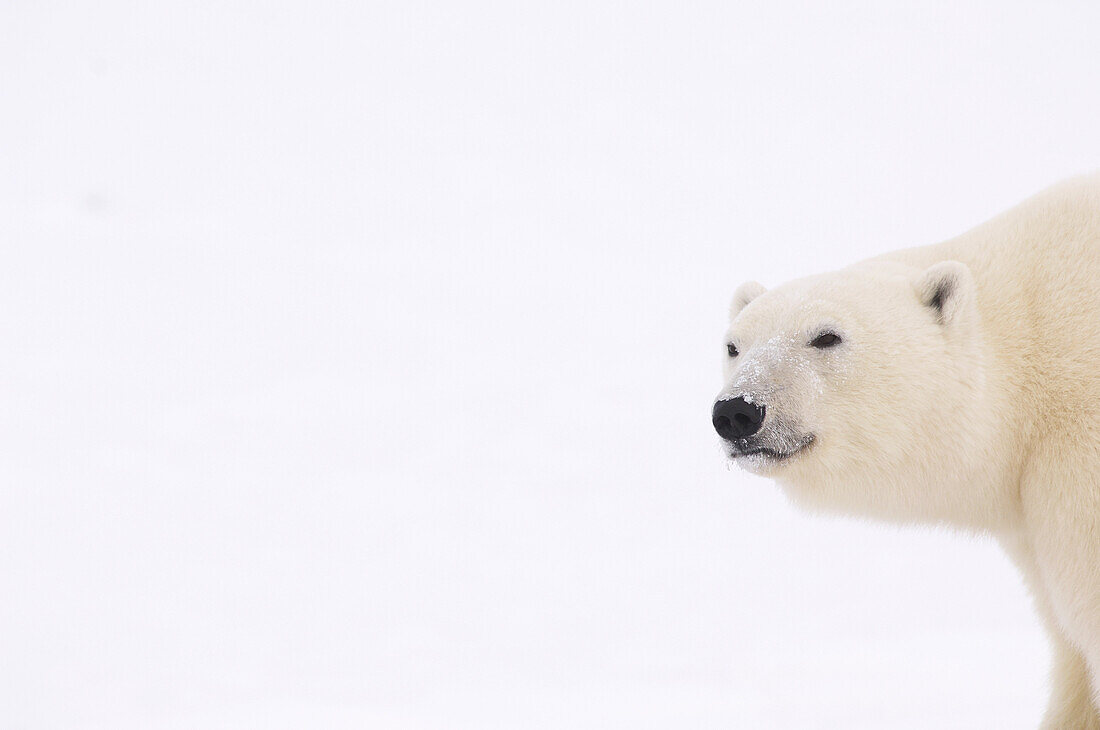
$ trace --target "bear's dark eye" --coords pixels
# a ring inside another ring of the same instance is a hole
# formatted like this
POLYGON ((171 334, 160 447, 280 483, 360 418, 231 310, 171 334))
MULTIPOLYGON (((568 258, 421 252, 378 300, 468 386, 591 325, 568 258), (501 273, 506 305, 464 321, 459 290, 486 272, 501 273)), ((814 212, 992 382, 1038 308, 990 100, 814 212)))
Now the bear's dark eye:
POLYGON ((810 343, 813 347, 820 349, 825 349, 836 345, 841 342, 841 338, 834 333, 827 332, 819 335, 810 343))
POLYGON ((739 354, 737 349, 735 345, 731 343, 727 343, 727 351, 730 358, 735 357, 739 354))

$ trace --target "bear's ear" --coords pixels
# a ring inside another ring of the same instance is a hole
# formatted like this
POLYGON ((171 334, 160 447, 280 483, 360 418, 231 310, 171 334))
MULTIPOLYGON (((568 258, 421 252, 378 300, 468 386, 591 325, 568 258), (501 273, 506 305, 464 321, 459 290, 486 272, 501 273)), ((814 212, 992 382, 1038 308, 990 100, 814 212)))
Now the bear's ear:
POLYGON ((922 303, 935 310, 938 321, 944 326, 948 326, 958 321, 974 300, 974 284, 969 268, 961 262, 946 260, 933 265, 922 273, 917 283, 917 291, 922 303))
POLYGON ((757 282, 753 281, 748 281, 739 286, 735 293, 730 306, 730 314, 731 318, 737 316, 740 312, 746 306, 754 299, 765 292, 766 288, 757 282))

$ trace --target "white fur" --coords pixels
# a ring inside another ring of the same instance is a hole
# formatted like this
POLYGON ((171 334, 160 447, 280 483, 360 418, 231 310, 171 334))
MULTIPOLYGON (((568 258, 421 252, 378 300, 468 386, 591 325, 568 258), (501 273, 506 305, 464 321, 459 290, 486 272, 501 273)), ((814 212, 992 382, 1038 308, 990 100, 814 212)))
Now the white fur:
POLYGON ((766 406, 764 441, 779 449, 811 433, 814 443, 783 462, 759 455, 736 459, 742 466, 775 478, 800 505, 898 520, 946 523, 995 536, 1022 571, 1054 644, 1054 687, 1043 728, 1100 728, 1100 428, 1100 174, 1059 184, 968 233, 940 244, 894 252, 839 271, 792 282, 769 291, 752 282, 741 287, 735 296, 727 339, 740 353, 727 361, 722 399, 740 396, 766 406), (840 334, 842 343, 824 350, 808 344, 823 329, 840 334))

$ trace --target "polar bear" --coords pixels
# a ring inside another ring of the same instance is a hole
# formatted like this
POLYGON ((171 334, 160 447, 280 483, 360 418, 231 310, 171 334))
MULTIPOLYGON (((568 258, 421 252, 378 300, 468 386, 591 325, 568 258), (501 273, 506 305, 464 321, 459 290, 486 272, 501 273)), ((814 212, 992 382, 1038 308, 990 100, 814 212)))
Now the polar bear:
POLYGON ((739 466, 777 481, 793 501, 807 507, 871 516, 898 522, 937 522, 995 536, 1021 571, 1053 643, 1052 691, 1042 728, 1100 728, 1100 406, 1100 178, 1099 174, 1060 183, 959 237, 934 245, 903 250, 768 290, 752 281, 737 288, 724 341, 724 385, 713 406, 712 419, 728 457, 739 466))

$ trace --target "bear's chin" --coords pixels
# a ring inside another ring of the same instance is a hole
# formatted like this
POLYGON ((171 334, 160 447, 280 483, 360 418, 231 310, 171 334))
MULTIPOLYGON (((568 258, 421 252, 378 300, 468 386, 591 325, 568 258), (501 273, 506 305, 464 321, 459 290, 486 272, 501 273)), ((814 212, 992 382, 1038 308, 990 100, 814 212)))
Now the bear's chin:
POLYGON ((730 455, 731 462, 744 470, 757 475, 770 476, 782 468, 790 457, 778 457, 760 453, 745 455, 730 455))

